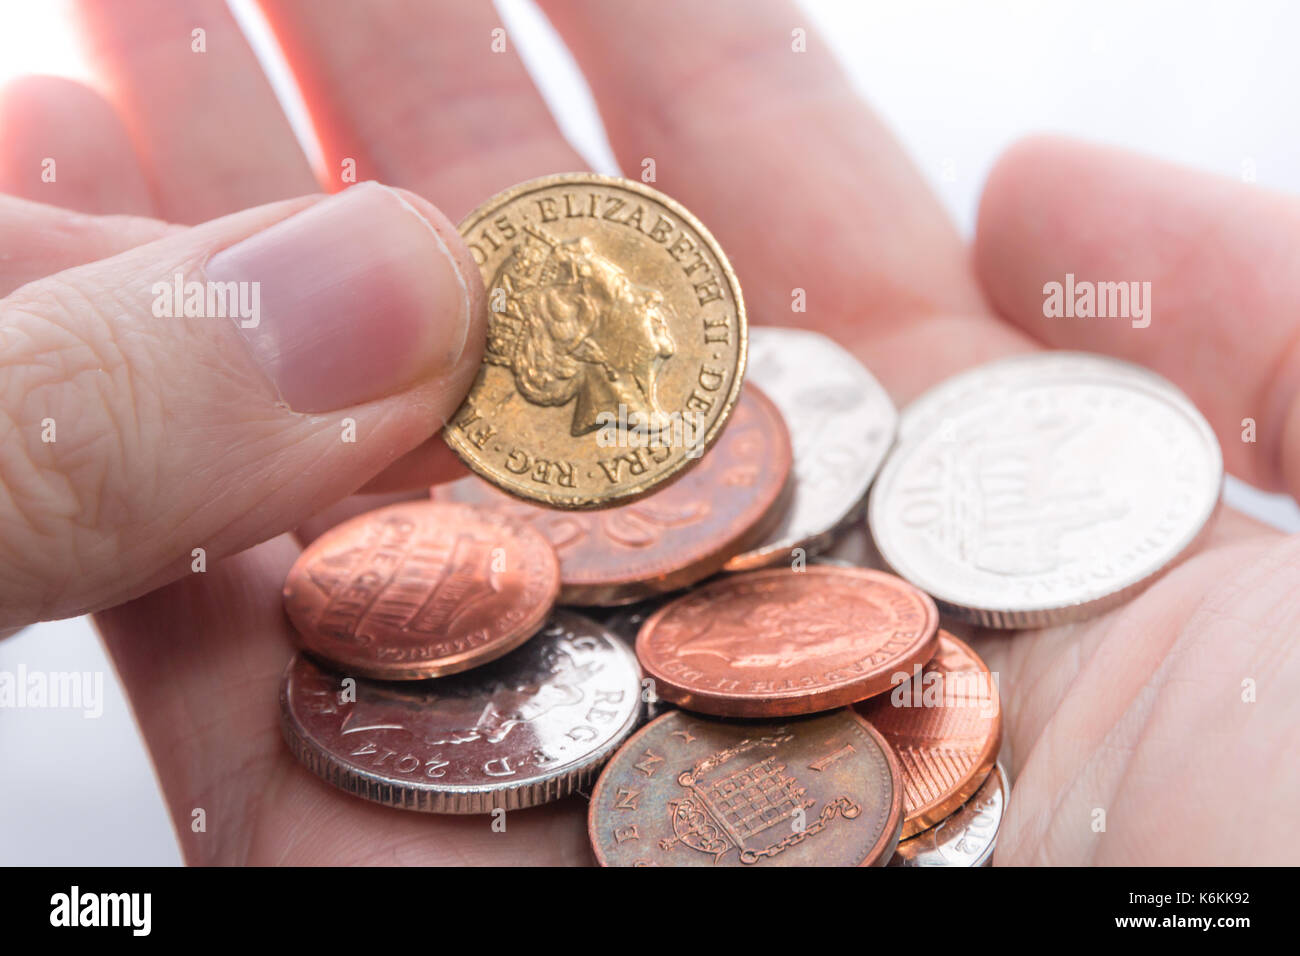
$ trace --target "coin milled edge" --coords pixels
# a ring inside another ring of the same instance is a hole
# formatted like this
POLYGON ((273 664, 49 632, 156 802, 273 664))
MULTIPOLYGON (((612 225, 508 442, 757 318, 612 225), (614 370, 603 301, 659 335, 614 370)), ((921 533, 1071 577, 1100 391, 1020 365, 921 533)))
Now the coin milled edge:
MULTIPOLYGON (((289 662, 281 678, 279 691, 282 735, 294 757, 311 773, 337 788, 359 798, 393 808, 445 815, 487 814, 496 809, 520 810, 550 802, 581 792, 594 782, 606 762, 638 727, 643 710, 640 702, 607 744, 590 754, 582 766, 550 777, 527 779, 506 787, 493 787, 447 784, 436 788, 416 785, 400 787, 373 773, 345 766, 298 729, 288 698, 288 678, 297 661, 297 653, 289 662)), ((598 622, 592 622, 619 652, 629 657, 633 673, 640 673, 639 663, 625 643, 598 622)))

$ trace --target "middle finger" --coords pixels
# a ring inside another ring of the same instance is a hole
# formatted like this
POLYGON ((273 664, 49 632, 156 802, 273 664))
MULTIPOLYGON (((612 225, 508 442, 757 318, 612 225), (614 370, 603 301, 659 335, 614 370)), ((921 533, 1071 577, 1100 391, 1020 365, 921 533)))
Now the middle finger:
POLYGON ((320 189, 271 86, 223 0, 135 0, 128 4, 82 0, 78 6, 79 20, 88 37, 93 58, 130 133, 152 189, 155 215, 169 222, 193 224, 253 206, 315 192, 320 189))
POLYGON ((508 37, 492 33, 502 27, 491 4, 456 0, 383 0, 362 5, 341 0, 303 3, 292 0, 262 0, 262 4, 302 89, 322 144, 327 170, 337 177, 347 159, 356 162, 356 179, 375 179, 414 191, 435 203, 455 221, 494 193, 521 180, 553 172, 583 169, 585 164, 560 133, 508 37))

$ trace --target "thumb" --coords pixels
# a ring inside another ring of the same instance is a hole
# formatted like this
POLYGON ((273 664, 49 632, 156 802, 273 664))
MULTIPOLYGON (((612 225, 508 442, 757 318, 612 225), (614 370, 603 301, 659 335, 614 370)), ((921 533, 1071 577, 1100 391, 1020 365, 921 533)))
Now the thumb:
POLYGON ((259 207, 170 235, 122 254, 25 285, 0 302, 0 629, 114 605, 284 531, 352 491, 435 433, 462 400, 477 371, 483 339, 483 293, 477 269, 451 222, 419 197, 367 182, 328 198, 311 197, 259 207))

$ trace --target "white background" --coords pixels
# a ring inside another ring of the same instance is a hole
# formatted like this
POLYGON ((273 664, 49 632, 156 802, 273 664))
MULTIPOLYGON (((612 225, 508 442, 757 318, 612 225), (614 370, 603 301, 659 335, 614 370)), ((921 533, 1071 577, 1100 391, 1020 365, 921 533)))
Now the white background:
MULTIPOLYGON (((889 122, 962 228, 970 232, 982 182, 995 157, 1013 140, 1030 131, 1057 131, 1122 145, 1240 179, 1250 169, 1261 184, 1300 193, 1300 131, 1296 118, 1296 91, 1300 90, 1300 4, 1281 2, 1136 2, 1132 0, 909 0, 889 3, 824 0, 803 4, 800 26, 814 26, 835 51, 862 93, 889 122)), ((0 864, 166 864, 180 862, 175 839, 130 712, 96 637, 84 619, 38 625, 0 644, 0 670, 104 671, 106 698, 100 720, 58 710, 0 710, 0 864)), ((566 51, 527 0, 503 0, 499 6, 515 47, 522 52, 568 136, 600 171, 616 171, 587 90, 566 51)), ((85 76, 57 3, 0 3, 0 80, 25 71, 85 76)), ((1228 499, 1291 530, 1300 530, 1300 514, 1292 504, 1232 485, 1228 499)), ((238 0, 234 7, 262 52, 267 45, 257 18, 238 0)))

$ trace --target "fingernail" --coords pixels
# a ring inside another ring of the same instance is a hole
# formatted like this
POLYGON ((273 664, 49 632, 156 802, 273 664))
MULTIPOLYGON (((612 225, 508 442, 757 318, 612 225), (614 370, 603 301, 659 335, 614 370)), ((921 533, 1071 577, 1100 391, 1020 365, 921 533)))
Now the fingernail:
POLYGON ((306 412, 329 411, 388 396, 453 369, 465 351, 471 319, 471 292, 459 262, 438 230, 454 236, 454 228, 444 220, 435 225, 397 192, 375 183, 363 183, 328 198, 212 256, 205 269, 208 281, 256 283, 257 316, 237 322, 255 360, 291 409, 306 412))

